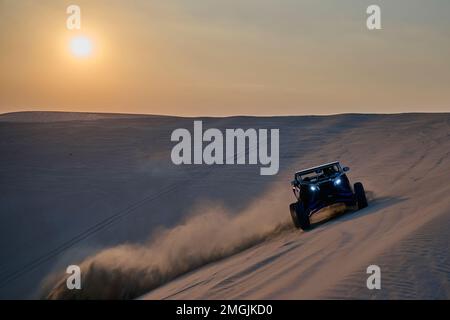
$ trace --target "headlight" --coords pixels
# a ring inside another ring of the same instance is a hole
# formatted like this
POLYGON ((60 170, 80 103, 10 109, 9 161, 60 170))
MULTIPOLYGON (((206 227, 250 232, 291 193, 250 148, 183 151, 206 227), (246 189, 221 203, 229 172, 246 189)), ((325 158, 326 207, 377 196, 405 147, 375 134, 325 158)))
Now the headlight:
POLYGON ((318 189, 317 186, 313 185, 311 185, 310 188, 311 191, 316 191, 318 189))
POLYGON ((335 185, 340 185, 342 181, 341 178, 337 178, 334 182, 335 185))

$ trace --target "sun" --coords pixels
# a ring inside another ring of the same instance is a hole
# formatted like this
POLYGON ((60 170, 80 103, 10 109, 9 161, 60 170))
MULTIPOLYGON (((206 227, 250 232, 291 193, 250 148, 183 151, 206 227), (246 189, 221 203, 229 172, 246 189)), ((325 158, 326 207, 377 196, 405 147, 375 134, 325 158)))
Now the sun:
POLYGON ((88 37, 82 36, 77 36, 72 38, 71 37, 69 44, 70 51, 75 57, 82 58, 86 58, 92 55, 93 51, 93 47, 92 42, 88 37))

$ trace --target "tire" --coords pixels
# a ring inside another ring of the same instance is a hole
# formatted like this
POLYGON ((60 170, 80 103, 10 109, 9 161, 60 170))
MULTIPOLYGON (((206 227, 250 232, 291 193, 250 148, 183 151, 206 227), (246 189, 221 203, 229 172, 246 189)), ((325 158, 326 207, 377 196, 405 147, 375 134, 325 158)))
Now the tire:
POLYGON ((297 203, 291 203, 289 207, 291 216, 294 226, 298 229, 300 228, 300 224, 298 219, 296 211, 296 207, 297 203))
POLYGON ((301 203, 294 203, 290 204, 290 211, 292 220, 294 225, 297 229, 308 230, 310 227, 310 221, 308 212, 306 211, 301 203))
POLYGON ((368 204, 364 188, 362 183, 358 182, 354 184, 354 190, 357 203, 358 210, 360 210, 367 207, 369 205, 368 204))

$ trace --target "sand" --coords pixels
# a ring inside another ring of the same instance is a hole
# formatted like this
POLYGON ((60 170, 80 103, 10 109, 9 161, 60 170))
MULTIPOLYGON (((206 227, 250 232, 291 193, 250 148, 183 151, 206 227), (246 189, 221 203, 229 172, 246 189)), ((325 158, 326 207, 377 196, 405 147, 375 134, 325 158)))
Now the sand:
POLYGON ((450 297, 449 231, 450 205, 448 178, 450 174, 450 114, 350 115, 315 117, 261 117, 202 118, 206 127, 229 128, 280 128, 280 173, 275 176, 260 176, 258 166, 175 166, 170 161, 170 133, 176 128, 191 127, 193 119, 151 116, 82 118, 84 114, 53 120, 42 113, 30 117, 41 120, 23 122, 16 113, 16 121, 0 121, 0 298, 31 298, 42 297, 63 298, 231 299, 404 298, 445 299, 450 297), (289 183, 295 170, 336 160, 352 168, 348 175, 352 182, 363 181, 369 196, 369 208, 356 212, 347 212, 304 233, 291 227, 288 205, 294 200, 289 183), (83 292, 68 292, 64 286, 62 273, 68 264, 81 264, 83 271, 83 292), (380 265, 382 275, 382 290, 366 289, 366 267, 372 264, 380 265))

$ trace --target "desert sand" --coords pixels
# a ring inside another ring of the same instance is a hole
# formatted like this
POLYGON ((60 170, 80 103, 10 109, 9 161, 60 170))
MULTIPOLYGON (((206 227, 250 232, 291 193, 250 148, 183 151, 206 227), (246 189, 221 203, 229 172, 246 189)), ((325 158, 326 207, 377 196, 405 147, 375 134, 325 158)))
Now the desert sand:
POLYGON ((320 116, 200 118, 206 127, 224 128, 280 128, 280 170, 277 176, 259 176, 259 166, 174 166, 170 159, 170 134, 176 128, 191 127, 194 119, 177 117, 124 115, 42 113, 0 114, 0 298, 129 298, 152 299, 364 299, 446 299, 450 298, 450 197, 450 114, 346 115, 320 116), (295 170, 335 160, 350 167, 349 179, 363 182, 369 197, 369 208, 340 215, 305 232, 294 229, 290 220, 288 206, 294 200, 289 183, 295 170), (82 291, 65 289, 64 272, 68 264, 79 264, 82 268, 82 291), (372 264, 381 266, 382 290, 368 290, 366 268, 372 264))

